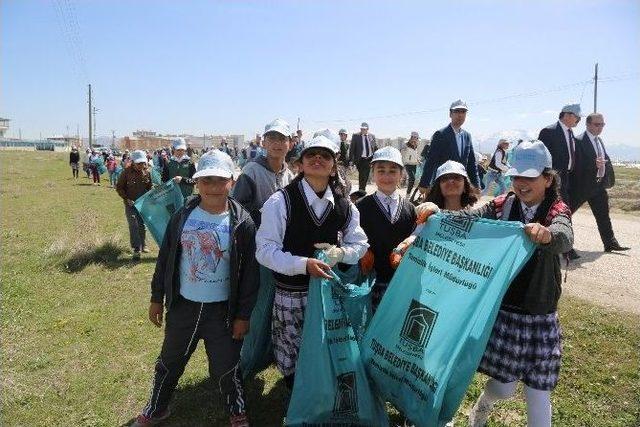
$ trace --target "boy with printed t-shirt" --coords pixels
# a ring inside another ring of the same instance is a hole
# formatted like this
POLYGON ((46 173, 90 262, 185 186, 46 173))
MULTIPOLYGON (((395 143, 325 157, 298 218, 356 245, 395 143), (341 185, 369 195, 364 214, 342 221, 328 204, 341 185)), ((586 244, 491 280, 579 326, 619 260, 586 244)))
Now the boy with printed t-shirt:
POLYGON ((238 362, 243 338, 248 331, 250 315, 255 304, 259 282, 258 265, 255 258, 255 226, 247 210, 228 196, 233 183, 233 161, 228 155, 218 150, 212 150, 200 159, 197 172, 193 175, 199 194, 187 199, 186 204, 170 220, 160 250, 151 286, 151 303, 149 309, 149 318, 154 325, 161 327, 164 307, 167 311, 164 342, 155 366, 155 377, 149 402, 133 425, 137 427, 155 425, 169 416, 169 400, 199 340, 203 338, 209 362, 210 375, 217 378, 221 394, 230 416, 230 426, 235 427, 248 426, 240 371, 238 362))

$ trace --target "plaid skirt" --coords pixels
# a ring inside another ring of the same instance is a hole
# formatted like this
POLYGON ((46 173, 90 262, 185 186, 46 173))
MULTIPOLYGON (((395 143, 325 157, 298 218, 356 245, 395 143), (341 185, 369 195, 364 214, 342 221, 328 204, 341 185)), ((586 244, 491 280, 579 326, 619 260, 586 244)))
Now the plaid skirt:
POLYGON ((561 332, 557 312, 543 315, 535 315, 523 314, 500 310, 478 370, 483 373, 501 382, 506 383, 520 380, 529 387, 539 390, 553 390, 557 384, 561 362, 561 332))
POLYGON ((278 368, 282 375, 287 376, 294 374, 302 338, 302 333, 304 321, 304 313, 307 302, 307 292, 293 292, 284 290, 276 287, 272 315, 272 336, 274 356, 278 368))

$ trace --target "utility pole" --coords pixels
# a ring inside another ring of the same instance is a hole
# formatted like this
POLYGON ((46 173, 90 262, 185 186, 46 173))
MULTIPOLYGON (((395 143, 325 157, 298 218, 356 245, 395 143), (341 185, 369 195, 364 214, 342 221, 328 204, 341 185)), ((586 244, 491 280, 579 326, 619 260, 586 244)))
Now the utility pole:
POLYGON ((91 84, 89 84, 88 87, 88 94, 89 114, 89 148, 92 148, 92 131, 93 127, 92 126, 92 99, 91 84))
POLYGON ((94 105, 93 110, 93 137, 95 141, 97 137, 96 130, 96 114, 99 109, 97 109, 94 105))
POLYGON ((115 131, 113 130, 111 130, 112 134, 112 141, 111 148, 114 149, 115 147, 115 131))
POLYGON ((594 88, 594 113, 598 112, 597 111, 597 98, 598 78, 598 63, 596 63, 595 66, 594 88))
POLYGON ((79 123, 77 123, 76 130, 76 141, 78 145, 78 149, 83 146, 83 145, 80 139, 79 128, 79 123))

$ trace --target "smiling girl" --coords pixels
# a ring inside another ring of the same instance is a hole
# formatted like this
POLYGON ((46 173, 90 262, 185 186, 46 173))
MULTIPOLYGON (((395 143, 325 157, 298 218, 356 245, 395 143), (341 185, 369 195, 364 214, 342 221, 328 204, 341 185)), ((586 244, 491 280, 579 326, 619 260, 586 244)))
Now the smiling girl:
POLYGON ((337 263, 356 264, 368 247, 366 236, 359 224, 359 212, 345 195, 336 173, 336 155, 338 148, 332 141, 324 136, 316 136, 301 150, 301 172, 290 184, 273 194, 265 203, 262 209, 262 223, 256 235, 256 257, 259 263, 274 271, 276 289, 273 310, 272 333, 277 367, 284 376, 287 387, 292 390, 296 364, 301 343, 308 286, 311 277, 330 278, 328 271, 337 263), (327 263, 313 257, 318 248, 324 249, 327 263))

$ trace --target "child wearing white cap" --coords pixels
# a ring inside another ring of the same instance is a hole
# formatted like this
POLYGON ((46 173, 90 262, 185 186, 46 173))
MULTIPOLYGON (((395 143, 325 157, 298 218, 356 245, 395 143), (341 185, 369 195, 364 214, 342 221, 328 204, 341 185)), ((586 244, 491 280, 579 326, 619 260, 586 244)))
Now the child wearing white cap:
POLYGON ((155 366, 155 375, 149 402, 132 425, 138 427, 155 425, 170 416, 168 405, 172 395, 185 368, 200 339, 204 341, 211 376, 216 379, 224 403, 229 413, 231 427, 248 427, 239 361, 243 338, 248 331, 250 316, 256 301, 259 279, 258 267, 255 257, 255 226, 247 210, 228 196, 233 183, 234 164, 230 156, 218 150, 212 150, 200 158, 194 177, 199 194, 186 200, 186 205, 173 215, 168 225, 159 253, 151 285, 151 303, 149 309, 149 320, 161 328, 165 307, 167 312, 163 345, 155 366))
POLYGON ((557 312, 557 305, 561 291, 561 278, 560 255, 572 247, 573 235, 569 207, 560 199, 558 175, 552 168, 551 154, 541 141, 524 142, 513 149, 511 160, 511 167, 505 174, 512 177, 513 192, 500 196, 478 209, 449 213, 456 215, 515 221, 520 221, 525 224, 525 232, 539 246, 533 255, 513 281, 504 297, 486 349, 478 370, 490 377, 483 392, 471 411, 469 418, 471 427, 483 427, 496 400, 508 398, 514 393, 518 381, 523 381, 527 407, 527 418, 529 426, 551 426, 551 411, 550 394, 557 384, 561 359, 561 332, 557 312))
POLYGON ((179 187, 185 199, 192 194, 195 182, 193 178, 195 171, 195 165, 191 159, 186 153, 187 145, 184 138, 178 138, 172 142, 173 154, 169 160, 162 169, 162 181, 166 182, 172 178, 179 187))
POLYGON ((464 166, 460 163, 452 160, 448 160, 437 169, 435 179, 430 191, 425 202, 431 202, 443 209, 456 211, 473 206, 477 201, 476 190, 471 184, 464 166))
POLYGON ((310 278, 315 277, 331 278, 327 273, 336 263, 356 264, 368 247, 366 236, 359 224, 359 212, 346 196, 336 174, 336 155, 338 148, 334 142, 320 134, 307 143, 301 153, 301 172, 290 184, 273 194, 265 203, 262 209, 262 223, 256 235, 256 257, 259 263, 273 271, 276 287, 273 311, 272 332, 276 365, 285 378, 285 383, 290 390, 293 386, 295 369, 302 338, 302 328, 310 278), (312 257, 317 249, 323 249, 327 257, 327 263, 312 257))
POLYGON ((356 205, 360 213, 360 219, 361 225, 367 235, 370 247, 361 264, 364 271, 371 267, 376 271, 376 281, 372 291, 372 309, 376 310, 395 271, 390 262, 390 257, 395 247, 412 233, 416 226, 416 213, 415 208, 406 198, 402 197, 398 189, 402 176, 404 166, 402 160, 402 155, 398 149, 389 146, 376 150, 371 161, 371 168, 373 172, 373 180, 377 188, 375 192, 359 200, 356 205))
POLYGON ((140 252, 148 252, 146 245, 146 229, 142 218, 134 206, 135 201, 152 188, 151 176, 148 167, 146 154, 141 150, 135 150, 131 156, 132 165, 124 169, 118 178, 115 189, 124 202, 130 237, 130 245, 132 249, 132 256, 135 261, 140 258, 140 252))

